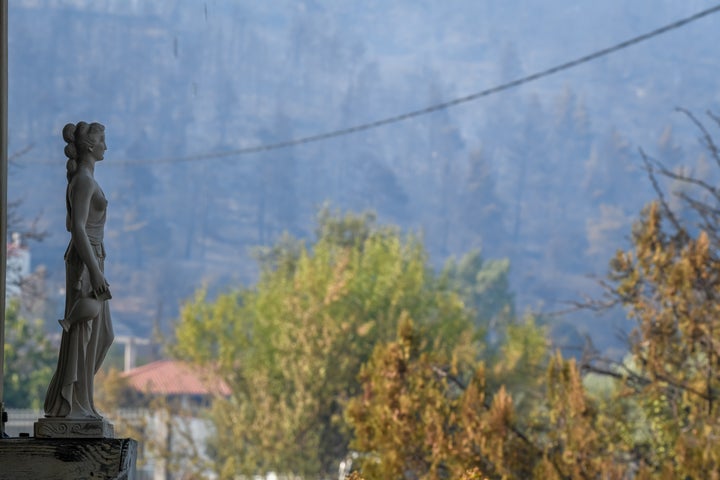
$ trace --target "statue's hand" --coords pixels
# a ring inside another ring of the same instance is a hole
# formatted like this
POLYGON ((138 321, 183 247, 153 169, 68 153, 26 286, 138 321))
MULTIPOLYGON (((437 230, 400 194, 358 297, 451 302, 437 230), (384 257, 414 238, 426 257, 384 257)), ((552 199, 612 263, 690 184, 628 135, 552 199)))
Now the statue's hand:
POLYGON ((101 272, 96 276, 91 274, 91 281, 93 288, 93 294, 96 299, 101 300, 107 300, 112 298, 109 287, 109 285, 103 274, 101 272))
POLYGON ((93 294, 97 300, 103 301, 104 300, 108 300, 112 298, 112 296, 109 289, 109 286, 110 285, 106 284, 93 291, 93 294))

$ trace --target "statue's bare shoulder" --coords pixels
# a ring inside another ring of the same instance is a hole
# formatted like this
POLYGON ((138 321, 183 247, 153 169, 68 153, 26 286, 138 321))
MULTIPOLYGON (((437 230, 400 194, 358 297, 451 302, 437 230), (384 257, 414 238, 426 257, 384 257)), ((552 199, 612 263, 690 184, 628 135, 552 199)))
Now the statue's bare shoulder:
POLYGON ((72 179, 70 185, 70 190, 77 193, 81 194, 85 192, 91 193, 95 191, 97 187, 97 183, 91 174, 83 171, 79 171, 72 179))

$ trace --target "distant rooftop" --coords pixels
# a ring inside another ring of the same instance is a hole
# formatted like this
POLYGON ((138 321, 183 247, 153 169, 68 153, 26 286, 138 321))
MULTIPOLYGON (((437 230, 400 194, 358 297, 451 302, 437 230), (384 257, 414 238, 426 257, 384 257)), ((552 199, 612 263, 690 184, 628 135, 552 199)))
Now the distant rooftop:
POLYGON ((222 380, 216 379, 202 370, 187 363, 174 360, 161 360, 126 371, 123 375, 128 381, 131 387, 143 393, 154 395, 174 396, 179 395, 204 396, 216 395, 229 396, 231 392, 228 386, 222 380))

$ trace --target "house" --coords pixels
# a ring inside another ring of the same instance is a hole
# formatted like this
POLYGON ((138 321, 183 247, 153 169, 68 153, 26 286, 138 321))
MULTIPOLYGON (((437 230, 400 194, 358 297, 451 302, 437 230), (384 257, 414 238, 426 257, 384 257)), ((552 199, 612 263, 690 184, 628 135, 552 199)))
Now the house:
POLYGON ((126 371, 122 375, 129 387, 144 395, 157 398, 162 397, 169 400, 180 399, 195 405, 206 405, 213 397, 218 396, 228 397, 231 392, 226 383, 219 379, 213 377, 210 373, 184 362, 176 360, 160 360, 126 371))
MULTIPOLYGON (((123 372, 122 376, 127 387, 152 406, 132 413, 126 411, 114 419, 117 425, 124 422, 133 427, 140 442, 138 479, 165 480, 169 478, 185 478, 182 474, 176 475, 169 473, 189 471, 208 460, 207 447, 212 434, 212 426, 205 414, 214 398, 230 396, 231 392, 227 384, 207 371, 185 362, 174 360, 160 360, 123 372)), ((203 475, 212 478, 210 471, 203 475)))

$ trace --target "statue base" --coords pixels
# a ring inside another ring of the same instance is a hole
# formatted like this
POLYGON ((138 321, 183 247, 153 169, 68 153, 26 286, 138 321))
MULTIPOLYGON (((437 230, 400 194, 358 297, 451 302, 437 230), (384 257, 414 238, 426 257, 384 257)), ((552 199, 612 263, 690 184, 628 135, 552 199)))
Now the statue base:
POLYGON ((137 478, 136 465, 138 443, 131 439, 58 439, 26 438, 25 437, 0 439, 0 480, 15 480, 22 479, 45 480, 71 479, 78 480, 86 479, 91 480, 132 480, 137 478))
POLYGON ((55 438, 76 439, 99 438, 114 438, 114 429, 113 425, 103 418, 95 419, 72 419, 61 417, 49 417, 39 419, 34 425, 34 436, 38 438, 55 438))

